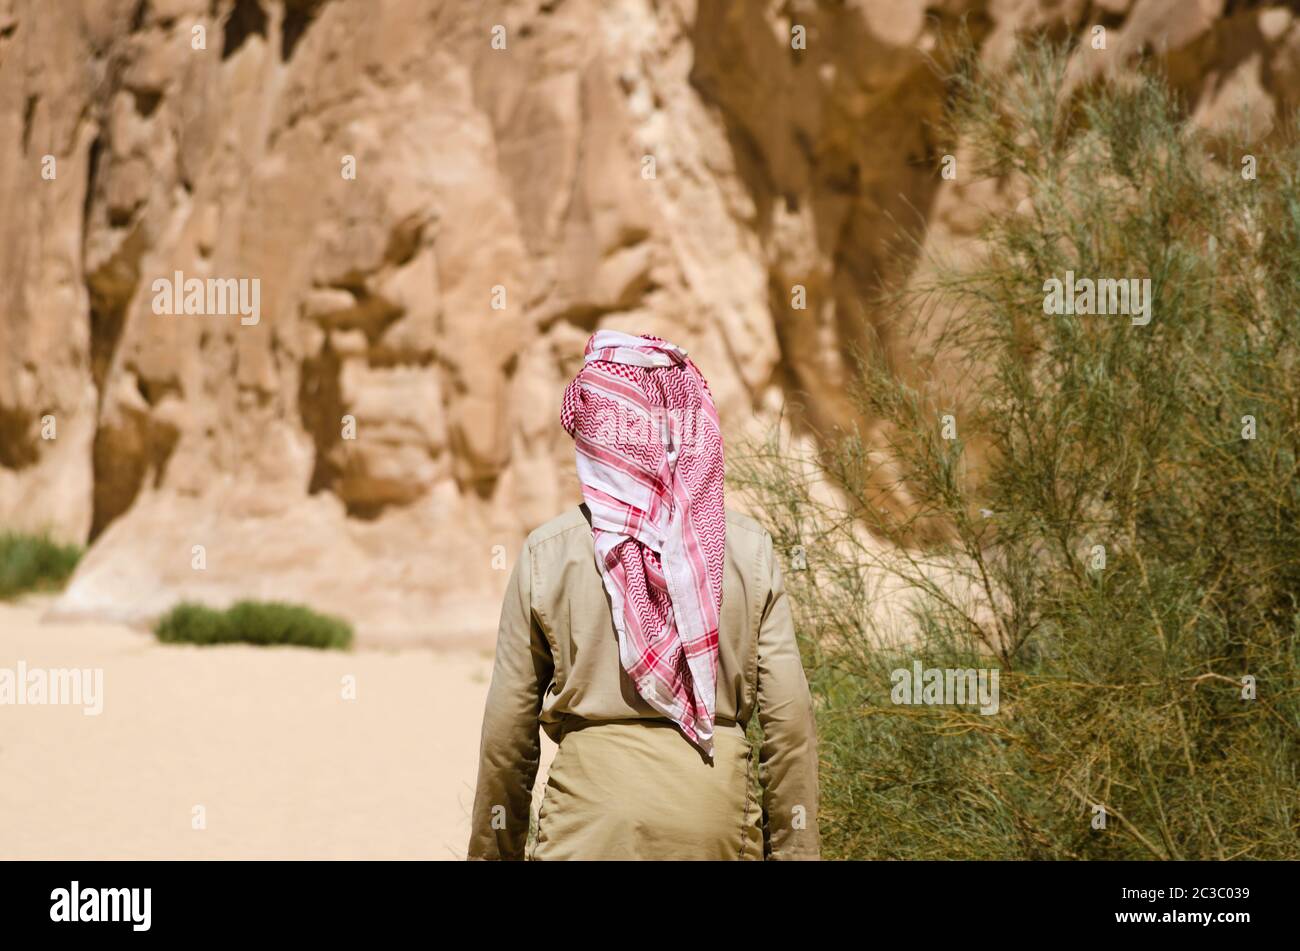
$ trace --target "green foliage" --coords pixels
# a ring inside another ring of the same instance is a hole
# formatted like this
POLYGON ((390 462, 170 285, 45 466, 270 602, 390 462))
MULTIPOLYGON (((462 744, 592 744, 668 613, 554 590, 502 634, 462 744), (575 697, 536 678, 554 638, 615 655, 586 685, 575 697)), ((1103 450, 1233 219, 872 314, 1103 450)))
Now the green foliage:
POLYGON ((345 649, 352 644, 353 632, 349 623, 335 617, 319 614, 303 606, 277 602, 240 601, 224 612, 198 604, 185 602, 178 605, 161 618, 155 628, 156 635, 161 642, 184 642, 204 645, 241 642, 259 645, 285 645, 345 649))
POLYGON ((952 80, 954 129, 972 151, 977 175, 1001 175, 1022 201, 990 214, 979 256, 956 265, 931 260, 895 300, 890 338, 919 342, 905 374, 877 354, 863 354, 856 402, 867 427, 824 436, 815 460, 775 436, 735 468, 783 550, 804 549, 808 569, 787 572, 818 708, 823 792, 821 823, 827 856, 868 858, 1209 859, 1300 858, 1300 345, 1300 150, 1286 142, 1258 147, 1259 180, 1243 179, 1238 161, 1249 139, 1211 143, 1191 127, 1158 77, 1070 88, 1061 51, 1043 45, 1022 51, 1014 69, 991 73, 965 60, 952 80), (1092 278, 1151 278, 1155 309, 1144 327, 1124 316, 1044 314, 1044 282, 1067 271, 1092 278), (970 707, 897 705, 890 700, 892 669, 998 667, 1001 709, 989 717, 970 707), (939 419, 953 414, 959 439, 943 439, 939 419), (1247 675, 1257 682, 1256 699, 1242 699, 1247 675), (1243 438, 1244 416, 1256 420, 1256 438, 1243 438), (1091 824, 1098 805, 1107 811, 1104 831, 1091 824), (1095 545, 1105 550, 1105 567, 1091 565, 1095 545))
POLYGON ((9 599, 26 592, 59 588, 71 575, 83 553, 83 548, 75 545, 60 545, 47 537, 13 532, 2 532, 0 536, 0 599, 9 599))

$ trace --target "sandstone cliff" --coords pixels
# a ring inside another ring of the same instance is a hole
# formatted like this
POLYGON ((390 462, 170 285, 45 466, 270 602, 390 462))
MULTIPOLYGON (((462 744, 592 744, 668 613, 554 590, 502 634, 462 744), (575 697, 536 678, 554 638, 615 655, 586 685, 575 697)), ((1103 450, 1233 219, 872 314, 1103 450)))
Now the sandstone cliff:
MULTIPOLYGON (((594 327, 653 332, 684 344, 708 377, 730 431, 768 424, 788 401, 818 427, 842 423, 845 356, 876 318, 869 304, 881 281, 906 280, 908 260, 892 253, 900 227, 936 242, 961 242, 997 188, 941 179, 939 160, 961 146, 936 137, 946 89, 933 59, 963 22, 987 58, 1009 56, 1016 29, 1086 36, 1095 24, 1107 29, 1106 50, 1079 49, 1081 71, 1124 69, 1139 55, 1159 60, 1199 121, 1212 125, 1244 112, 1264 135, 1300 98, 1300 24, 1284 6, 1208 0, 789 0, 0 0, 0 498, 0 523, 93 543, 58 610, 141 622, 183 597, 220 604, 239 596, 288 598, 351 617, 364 641, 481 639, 492 627, 507 569, 526 530, 577 501, 570 442, 557 423, 559 397, 594 327), (156 314, 154 280, 184 277, 259 281, 259 318, 156 314), (795 285, 805 288, 806 309, 791 304, 795 285)), ((883 340, 905 362, 907 340, 883 340)))

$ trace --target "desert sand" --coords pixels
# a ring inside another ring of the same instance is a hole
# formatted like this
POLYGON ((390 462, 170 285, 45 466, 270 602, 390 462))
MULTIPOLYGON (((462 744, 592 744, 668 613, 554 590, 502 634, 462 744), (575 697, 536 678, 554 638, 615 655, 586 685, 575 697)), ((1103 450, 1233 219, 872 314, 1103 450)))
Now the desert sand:
POLYGON ((490 653, 419 650, 338 652, 244 646, 197 647, 159 644, 146 632, 112 624, 46 622, 47 599, 0 605, 0 668, 100 668, 103 672, 103 711, 97 716, 71 706, 0 705, 0 858, 87 859, 323 858, 462 859, 465 855, 477 762, 478 732, 491 669, 490 653), (356 699, 343 699, 344 677, 355 677, 356 699), (204 829, 195 828, 196 807, 202 807, 204 829))

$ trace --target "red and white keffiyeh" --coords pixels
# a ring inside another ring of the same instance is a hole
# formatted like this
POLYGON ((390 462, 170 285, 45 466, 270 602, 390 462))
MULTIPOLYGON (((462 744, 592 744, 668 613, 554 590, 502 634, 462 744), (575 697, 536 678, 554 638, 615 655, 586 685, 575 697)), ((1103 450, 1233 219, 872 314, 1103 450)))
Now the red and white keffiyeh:
POLYGON ((611 603, 622 665, 645 701, 676 723, 687 737, 712 757, 725 534, 723 446, 717 413, 707 383, 684 350, 659 338, 601 330, 586 345, 584 366, 565 391, 560 422, 575 440, 578 474, 591 516, 597 562, 611 603))

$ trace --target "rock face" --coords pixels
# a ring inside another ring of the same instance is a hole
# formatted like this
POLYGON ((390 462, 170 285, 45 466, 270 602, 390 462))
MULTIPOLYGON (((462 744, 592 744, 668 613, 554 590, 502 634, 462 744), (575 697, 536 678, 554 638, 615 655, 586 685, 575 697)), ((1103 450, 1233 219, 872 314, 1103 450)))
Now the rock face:
MULTIPOLYGON (((957 148, 934 137, 946 90, 931 60, 963 22, 988 58, 1007 57, 1017 27, 1063 36, 1106 27, 1107 50, 1079 47, 1081 70, 1121 69, 1140 53, 1161 59, 1199 122, 1224 123, 1244 109, 1262 134, 1294 108, 1300 91, 1300 25, 1286 8, 1203 0, 890 0, 496 0, 0 0, 0 450, 0 524, 92 543, 58 610, 144 622, 183 597, 221 604, 242 596, 286 598, 350 617, 364 642, 482 640, 491 632, 507 570, 526 531, 579 499, 569 439, 558 426, 559 397, 595 327, 657 333, 685 345, 707 376, 731 432, 767 423, 788 399, 819 428, 843 422, 846 356, 876 319, 868 303, 883 281, 905 280, 909 263, 894 253, 898 228, 929 229, 927 241, 959 241, 973 229, 978 195, 938 175, 941 157, 957 148), (206 282, 198 314, 164 312, 190 279, 206 282)), ((905 361, 907 341, 882 340, 905 361)))

